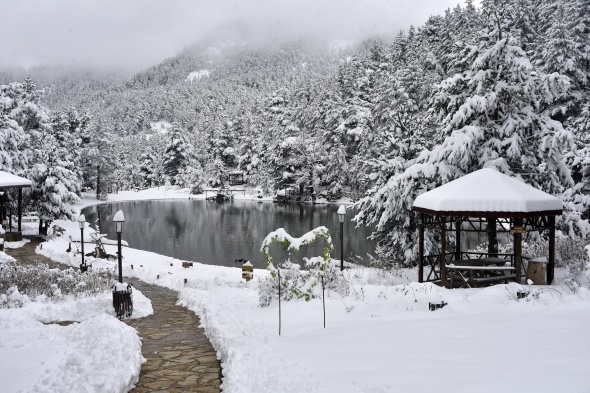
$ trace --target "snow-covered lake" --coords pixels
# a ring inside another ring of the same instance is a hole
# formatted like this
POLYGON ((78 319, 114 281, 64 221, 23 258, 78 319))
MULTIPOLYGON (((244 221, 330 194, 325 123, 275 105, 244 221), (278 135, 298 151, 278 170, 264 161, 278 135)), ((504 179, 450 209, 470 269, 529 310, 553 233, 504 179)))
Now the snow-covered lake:
MULTIPOLYGON (((293 235, 299 236, 319 226, 326 226, 330 231, 335 249, 333 257, 340 258, 340 230, 337 215, 338 205, 320 205, 294 204, 280 205, 267 202, 260 203, 241 200, 223 203, 201 200, 153 200, 112 203, 88 207, 83 210, 88 222, 94 227, 98 217, 101 232, 106 233, 109 239, 116 239, 115 229, 111 219, 118 210, 123 210, 126 219, 122 236, 132 247, 180 259, 225 266, 235 266, 235 259, 248 259, 258 268, 263 268, 265 260, 260 250, 262 240, 269 233, 278 228, 284 228, 293 235)), ((364 227, 355 228, 355 223, 350 221, 354 215, 353 211, 348 211, 348 220, 344 226, 344 234, 345 260, 357 255, 365 256, 375 251, 375 242, 367 239, 372 229, 364 227)), ((304 256, 310 257, 321 255, 323 243, 311 247, 304 256)), ((280 246, 273 246, 272 253, 283 261, 287 255, 280 246)))

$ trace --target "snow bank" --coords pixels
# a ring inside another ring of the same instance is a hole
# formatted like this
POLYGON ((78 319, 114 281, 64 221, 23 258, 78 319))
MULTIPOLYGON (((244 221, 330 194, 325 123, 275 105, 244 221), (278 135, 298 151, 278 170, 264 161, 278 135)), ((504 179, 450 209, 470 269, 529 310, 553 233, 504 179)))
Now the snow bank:
POLYGON ((0 310, 0 380, 2 380, 2 390, 6 392, 26 391, 43 392, 124 392, 130 390, 138 380, 141 365, 144 360, 141 354, 141 342, 135 329, 123 324, 114 317, 103 314, 69 326, 45 325, 32 318, 20 309, 0 310))

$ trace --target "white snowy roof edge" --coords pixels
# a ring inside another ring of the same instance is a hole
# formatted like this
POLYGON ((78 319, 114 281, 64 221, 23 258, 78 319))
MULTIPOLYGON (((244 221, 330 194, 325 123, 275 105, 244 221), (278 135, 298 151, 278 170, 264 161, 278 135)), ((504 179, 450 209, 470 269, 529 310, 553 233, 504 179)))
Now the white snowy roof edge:
POLYGON ((486 215, 499 215, 503 213, 509 216, 530 215, 561 215, 563 208, 562 201, 558 198, 535 188, 513 177, 507 176, 492 168, 484 168, 464 176, 425 193, 417 197, 413 204, 413 210, 428 213, 440 213, 445 212, 468 216, 471 213, 482 213, 486 215))
POLYGON ((28 187, 32 186, 32 182, 27 179, 4 171, 0 171, 0 188, 19 187, 28 187))

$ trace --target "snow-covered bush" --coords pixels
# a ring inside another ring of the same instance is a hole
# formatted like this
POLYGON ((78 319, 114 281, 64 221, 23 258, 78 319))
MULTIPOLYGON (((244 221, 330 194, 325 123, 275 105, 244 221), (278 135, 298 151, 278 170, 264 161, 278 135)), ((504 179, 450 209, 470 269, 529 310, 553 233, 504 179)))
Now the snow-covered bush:
POLYGON ((293 238, 282 228, 270 233, 263 242, 261 250, 267 258, 266 266, 270 273, 268 277, 260 281, 258 286, 259 296, 259 302, 261 306, 268 306, 274 298, 278 298, 279 284, 281 288, 281 300, 290 300, 294 298, 303 298, 307 301, 318 296, 319 288, 329 289, 344 294, 348 293, 348 282, 333 262, 329 254, 334 250, 328 228, 322 226, 315 229, 298 238, 293 238), (322 257, 304 258, 306 270, 288 260, 277 268, 269 250, 271 244, 277 242, 283 245, 290 251, 299 251, 302 246, 310 244, 320 238, 327 242, 322 257))
POLYGON ((88 271, 83 273, 71 268, 67 270, 51 269, 45 263, 34 266, 26 266, 3 264, 0 268, 0 294, 7 294, 0 297, 0 308, 21 306, 24 297, 14 295, 14 293, 25 295, 30 299, 34 299, 40 296, 50 299, 58 299, 64 296, 70 296, 79 297, 98 293, 109 289, 114 281, 111 271, 105 270, 88 271))

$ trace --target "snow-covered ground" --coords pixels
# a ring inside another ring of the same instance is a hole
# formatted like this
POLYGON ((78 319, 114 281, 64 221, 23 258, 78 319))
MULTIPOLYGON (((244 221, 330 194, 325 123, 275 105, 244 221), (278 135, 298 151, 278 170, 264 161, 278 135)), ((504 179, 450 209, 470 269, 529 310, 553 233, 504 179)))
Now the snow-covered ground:
MULTIPOLYGON (((425 392, 442 391, 465 392, 590 392, 590 380, 587 367, 590 362, 590 293, 587 282, 574 291, 563 284, 564 271, 557 271, 555 285, 528 288, 515 284, 494 286, 489 288, 448 290, 429 284, 412 283, 417 273, 412 270, 389 274, 366 268, 350 269, 347 273, 352 284, 351 293, 345 297, 328 291, 326 302, 326 326, 324 330, 321 300, 282 302, 282 335, 278 336, 278 305, 276 301, 264 308, 258 305, 257 280, 267 275, 266 270, 254 270, 255 279, 246 284, 242 279, 240 269, 194 263, 193 267, 183 268, 180 260, 127 247, 122 250, 124 275, 177 290, 181 303, 197 313, 222 362, 224 392, 425 392), (443 309, 432 312, 428 310, 429 302, 447 302, 443 309), (532 292, 524 299, 516 299, 516 292, 524 289, 532 292)), ((28 306, 19 310, 1 310, 19 315, 27 329, 83 329, 86 323, 98 324, 103 319, 108 328, 123 325, 103 315, 69 327, 41 326, 38 317, 30 317, 35 309, 28 306)), ((76 267, 81 257, 66 253, 68 239, 64 236, 47 241, 38 252, 76 267)), ((189 197, 187 193, 162 189, 123 193, 111 196, 109 200, 154 199, 173 197, 189 197)), ((105 368, 103 346, 94 344, 92 352, 81 352, 76 345, 62 345, 85 361, 84 353, 94 353, 105 368)), ((138 362, 141 357, 135 335, 116 334, 136 352, 127 356, 138 362)), ((34 366, 36 376, 49 375, 57 381, 59 373, 71 374, 69 367, 45 374, 46 365, 34 366)), ((111 373, 112 392, 128 383, 120 373, 111 373)), ((39 345, 39 352, 55 355, 54 351, 42 349, 52 345, 50 340, 36 345, 34 340, 26 340, 27 349, 39 345)), ((59 222, 73 238, 79 233, 77 223, 59 222)), ((95 267, 115 268, 114 262, 89 258, 95 267)), ((0 359, 10 359, 10 340, 0 347, 0 359)), ((107 253, 115 254, 115 245, 106 245, 107 253)), ((77 337, 77 332, 69 335, 64 332, 59 339, 77 337)), ((91 198, 86 198, 80 206, 97 202, 91 198)), ((121 354, 114 350, 112 339, 107 353, 121 354)), ((7 331, 17 334, 16 328, 7 331)))
MULTIPOLYGON (((8 294, 0 294, 0 302, 14 301, 23 302, 22 308, 0 308, 0 379, 2 392, 124 392, 132 388, 138 379, 143 358, 141 354, 141 342, 136 330, 117 320, 112 305, 112 297, 110 291, 94 296, 76 298, 66 297, 56 302, 48 301, 44 295, 31 300, 13 287, 8 294), (74 322, 64 327, 55 323, 64 321, 74 322)), ((140 291, 134 291, 134 318, 140 318, 154 313, 150 302, 140 291)), ((0 254, 0 261, 7 260, 0 254)))

